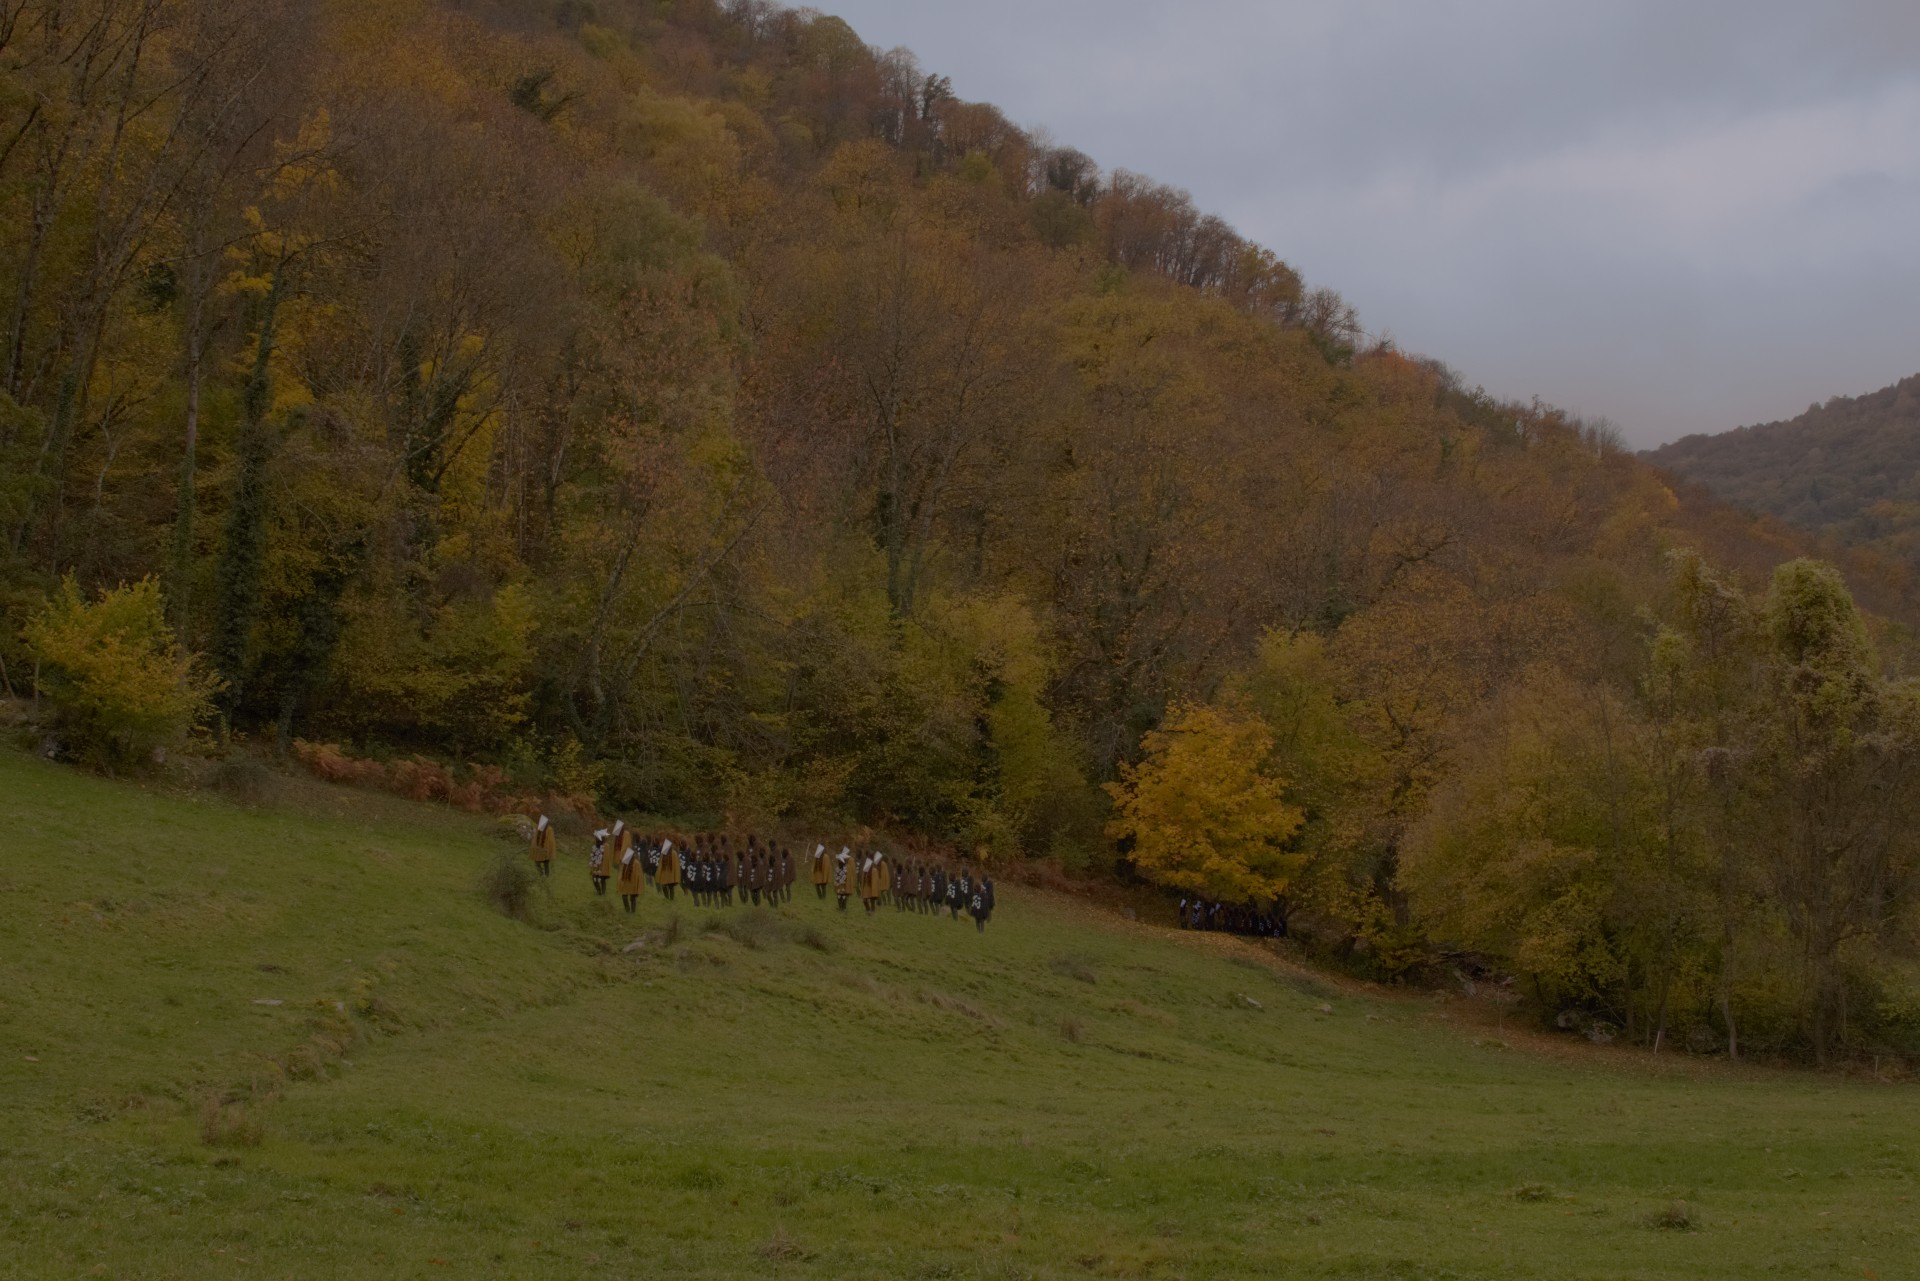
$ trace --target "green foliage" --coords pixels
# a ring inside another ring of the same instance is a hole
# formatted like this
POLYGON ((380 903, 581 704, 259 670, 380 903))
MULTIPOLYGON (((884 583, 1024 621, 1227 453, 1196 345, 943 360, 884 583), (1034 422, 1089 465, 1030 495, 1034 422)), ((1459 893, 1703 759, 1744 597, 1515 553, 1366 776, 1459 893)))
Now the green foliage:
POLYGON ((141 765, 207 715, 219 683, 181 648, 166 623, 164 601, 157 581, 150 578, 102 592, 89 602, 69 576, 55 595, 27 625, 24 639, 40 667, 41 688, 54 709, 54 726, 67 750, 88 763, 110 769, 141 765))

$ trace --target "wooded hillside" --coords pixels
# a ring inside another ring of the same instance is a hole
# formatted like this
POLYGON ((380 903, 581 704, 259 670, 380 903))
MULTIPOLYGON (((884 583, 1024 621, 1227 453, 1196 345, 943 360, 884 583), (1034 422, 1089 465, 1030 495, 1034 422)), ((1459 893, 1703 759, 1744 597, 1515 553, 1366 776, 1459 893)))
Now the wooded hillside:
MULTIPOLYGON (((1350 308, 1174 191, 1024 132, 901 53, 871 50, 839 19, 752 0, 33 0, 0 10, 1 523, 8 682, 19 691, 85 637, 88 592, 155 575, 174 634, 218 675, 217 721, 237 733, 487 763, 531 785, 595 793, 605 807, 761 827, 804 819, 917 833, 992 857, 1051 856, 1105 867, 1163 821, 1155 847, 1200 868, 1140 868, 1231 893, 1257 883, 1206 871, 1284 846, 1263 886, 1332 953, 1391 977, 1463 948, 1529 976, 1539 996, 1659 1043, 1683 1023, 1824 1053, 1920 1036, 1904 969, 1914 931, 1910 694, 1882 678, 1897 641, 1817 565, 1766 577, 1806 548, 1794 534, 1673 493, 1654 469, 1550 406, 1498 403, 1434 364, 1364 344, 1350 308), (1162 724, 1229 725, 1298 823, 1208 832, 1222 798, 1159 787, 1181 756, 1162 724), (1150 783, 1177 806, 1114 806, 1150 783)), ((1906 609, 1899 574, 1859 560, 1852 584, 1889 615, 1906 609)))
POLYGON ((1920 565, 1920 374, 1862 397, 1835 397, 1794 419, 1741 428, 1720 434, 1688 436, 1644 455, 1658 466, 1702 486, 1722 500, 1816 532, 1847 545, 1867 547, 1909 565, 1920 565))

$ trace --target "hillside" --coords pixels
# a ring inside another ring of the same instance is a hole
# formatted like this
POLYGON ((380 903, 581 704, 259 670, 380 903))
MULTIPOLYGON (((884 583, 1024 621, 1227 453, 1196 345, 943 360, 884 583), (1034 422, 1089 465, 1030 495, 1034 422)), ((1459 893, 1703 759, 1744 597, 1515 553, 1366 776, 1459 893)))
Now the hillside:
POLYGON ((1679 477, 1702 486, 1724 501, 1824 535, 1844 544, 1874 549, 1910 564, 1920 564, 1920 374, 1865 396, 1834 398, 1792 419, 1740 428, 1721 434, 1688 436, 1641 456, 1679 477))
POLYGON ((0 831, 0 1108, 9 1120, 0 1162, 0 1276, 245 1277, 1068 1277, 1072 1276, 1522 1278, 1896 1277, 1920 1249, 1912 1207, 1920 1156, 1907 1090, 1665 1060, 1504 1048, 1493 1029, 1454 1022, 1447 1002, 1326 988, 1252 945, 1108 919, 1075 900, 1010 887, 990 932, 908 916, 844 917, 804 896, 775 915, 677 913, 649 897, 637 923, 591 893, 571 839, 535 926, 507 920, 479 900, 474 880, 501 846, 481 819, 321 788, 268 808, 98 781, 0 750, 0 795, 33 798, 0 831), (1656 1226, 1680 1199, 1691 1226, 1656 1226))
POLYGON ((906 51, 876 49, 830 13, 735 0, 25 0, 0 31, 0 695, 42 708, 34 742, 71 761, 136 774, 184 742, 303 750, 586 813, 677 815, 702 828, 863 830, 996 858, 1107 870, 1283 916, 1320 959, 1383 981, 1440 977, 1460 952, 1514 976, 1546 1010, 1652 1047, 1682 1039, 1818 1064, 1920 1054, 1920 717, 1908 714, 1920 595, 1882 558, 1808 564, 1818 538, 1674 487, 1607 433, 1547 404, 1502 402, 1435 362, 1367 340, 1350 306, 1174 189, 1018 127, 906 51))

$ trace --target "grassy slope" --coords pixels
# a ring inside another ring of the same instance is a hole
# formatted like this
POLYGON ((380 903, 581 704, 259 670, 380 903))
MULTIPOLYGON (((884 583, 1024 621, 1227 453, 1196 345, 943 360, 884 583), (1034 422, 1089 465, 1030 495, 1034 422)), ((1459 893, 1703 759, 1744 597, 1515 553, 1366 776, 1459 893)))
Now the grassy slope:
MULTIPOLYGON (((1680 1278, 1920 1276, 1920 1109, 1910 1091, 1786 1075, 1556 1061, 1480 1044, 1422 1002, 1334 995, 1258 961, 1251 947, 1106 921, 1070 902, 1008 889, 987 938, 946 919, 841 916, 805 896, 746 942, 698 928, 708 915, 683 907, 679 942, 623 955, 635 932, 613 900, 592 900, 578 852, 560 866, 542 930, 504 920, 471 887, 498 845, 480 821, 350 793, 272 813, 100 781, 0 753, 0 1276, 249 1277, 958 1277, 1167 1276, 1680 1278), (258 1146, 210 1146, 201 1137, 206 1098, 255 1096, 224 1119, 265 1126, 258 1146), (1694 1205, 1696 1230, 1659 1230, 1649 1219, 1678 1197, 1694 1205)), ((640 927, 662 927, 668 905, 651 899, 640 927)))

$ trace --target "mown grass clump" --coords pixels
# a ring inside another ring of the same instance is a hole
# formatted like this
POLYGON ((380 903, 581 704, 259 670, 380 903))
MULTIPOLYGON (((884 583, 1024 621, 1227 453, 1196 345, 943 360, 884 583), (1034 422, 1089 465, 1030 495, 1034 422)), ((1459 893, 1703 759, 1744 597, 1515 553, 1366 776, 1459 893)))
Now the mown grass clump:
POLYGON ((265 1136, 265 1126, 260 1116, 243 1102, 230 1102, 211 1095, 202 1104, 200 1115, 200 1137, 203 1144, 216 1148, 251 1148, 259 1146, 265 1136))
POLYGON ((1057 975, 1090 985, 1098 983, 1098 976, 1093 962, 1085 956, 1075 953, 1064 953, 1052 957, 1048 963, 1049 970, 1057 975))
POLYGON ((482 898, 499 912, 512 919, 524 921, 530 919, 536 875, 524 851, 505 849, 494 852, 480 878, 479 888, 482 898))

